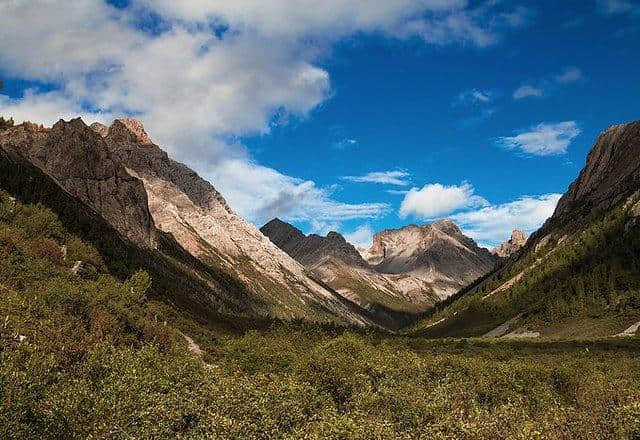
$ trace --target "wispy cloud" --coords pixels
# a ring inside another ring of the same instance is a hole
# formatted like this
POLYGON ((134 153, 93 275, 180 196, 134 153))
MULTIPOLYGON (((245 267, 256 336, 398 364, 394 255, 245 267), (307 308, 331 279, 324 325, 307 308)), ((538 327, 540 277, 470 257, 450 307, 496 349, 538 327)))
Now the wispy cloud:
POLYGON ((578 81, 578 80, 582 79, 582 74, 581 70, 576 67, 568 67, 565 71, 555 77, 556 82, 560 84, 566 84, 578 81))
POLYGON ((367 183, 384 184, 402 186, 406 186, 410 184, 410 174, 403 170, 391 170, 387 171, 371 172, 361 176, 343 176, 342 179, 352 182, 361 183, 367 183))
POLYGON ((355 139, 351 138, 345 138, 340 140, 333 143, 332 146, 334 149, 338 149, 341 150, 356 146, 359 142, 355 139))
POLYGON ((565 153, 572 140, 578 136, 581 132, 576 121, 567 121, 558 123, 541 123, 527 130, 522 131, 514 136, 500 137, 497 143, 506 148, 519 150, 527 154, 540 156, 561 154, 565 153))
POLYGON ((530 97, 540 97, 547 96, 558 90, 558 89, 571 83, 577 82, 583 79, 583 74, 581 70, 573 65, 564 69, 562 72, 543 79, 524 84, 517 88, 512 95, 514 100, 519 100, 530 97))
POLYGON ((472 185, 464 181, 461 185, 456 185, 446 186, 439 183, 428 184, 421 188, 413 188, 406 194, 399 211, 399 217, 405 218, 411 215, 424 219, 432 219, 439 216, 447 215, 461 209, 484 206, 489 203, 483 198, 474 194, 474 189, 472 185))
POLYGON ((465 105, 470 105, 487 104, 493 100, 493 93, 489 91, 476 89, 470 89, 462 92, 455 98, 453 104, 454 106, 465 105))
POLYGON ((540 88, 528 85, 523 85, 514 91, 513 96, 514 100, 518 100, 529 97, 538 97, 542 96, 543 92, 540 88))

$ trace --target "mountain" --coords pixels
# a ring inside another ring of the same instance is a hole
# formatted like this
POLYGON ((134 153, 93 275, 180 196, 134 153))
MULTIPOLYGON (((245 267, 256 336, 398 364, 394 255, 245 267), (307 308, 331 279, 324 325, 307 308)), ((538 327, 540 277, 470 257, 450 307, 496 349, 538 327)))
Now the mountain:
POLYGON ((411 225, 398 229, 386 230, 375 235, 372 247, 364 254, 367 261, 377 272, 392 274, 408 274, 427 282, 438 295, 443 299, 455 293, 462 288, 493 270, 499 260, 486 249, 481 248, 470 238, 464 235, 456 225, 449 220, 439 220, 434 223, 422 226, 411 225))
POLYGON ((108 247, 120 242, 121 254, 134 255, 136 263, 147 267, 159 284, 174 289, 158 292, 176 302, 182 302, 201 314, 220 313, 237 316, 297 319, 355 325, 377 325, 368 311, 347 300, 312 277, 306 269, 274 245, 252 225, 233 212, 216 189, 186 166, 174 161, 150 139, 140 122, 126 119, 116 120, 109 128, 96 123, 89 127, 79 118, 68 122, 60 121, 50 129, 34 124, 26 123, 0 131, 0 151, 4 173, 0 181, 1 187, 31 201, 45 204, 71 222, 76 218, 88 218, 87 222, 97 224, 112 243, 102 243, 108 247), (75 211, 64 213, 61 200, 75 211))
POLYGON ((433 337, 449 336, 526 337, 542 336, 564 338, 609 336, 634 333, 640 318, 640 121, 613 127, 600 135, 588 156, 584 168, 559 201, 553 215, 527 241, 518 254, 470 289, 457 295, 455 301, 437 307, 436 313, 413 328, 415 332, 433 337))
POLYGON ((381 316, 385 316, 389 322, 400 323, 407 323, 410 317, 401 315, 395 312, 414 313, 429 310, 440 298, 425 281, 407 274, 382 274, 375 271, 362 257, 355 247, 346 241, 344 237, 336 232, 330 232, 324 237, 314 234, 308 236, 293 226, 278 219, 273 219, 261 228, 261 232, 271 240, 274 244, 301 263, 317 277, 347 298, 381 316))
POLYGON ((528 238, 526 234, 523 230, 519 229, 515 229, 512 233, 510 239, 491 251, 493 254, 503 258, 506 258, 510 257, 521 249, 526 243, 528 238))

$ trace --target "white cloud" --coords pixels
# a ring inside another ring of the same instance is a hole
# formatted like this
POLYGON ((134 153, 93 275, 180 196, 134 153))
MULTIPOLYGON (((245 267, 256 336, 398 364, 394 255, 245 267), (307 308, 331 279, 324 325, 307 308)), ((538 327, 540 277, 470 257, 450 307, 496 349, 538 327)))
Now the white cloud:
POLYGON ((521 132, 514 136, 500 138, 498 142, 501 145, 509 149, 518 149, 527 154, 536 155, 540 156, 562 154, 566 152, 567 148, 574 138, 582 132, 575 121, 566 121, 559 123, 541 123, 526 131, 521 132))
POLYGON ((404 195, 408 194, 409 190, 399 190, 389 189, 384 191, 387 193, 393 195, 404 195))
POLYGON ((487 205, 487 201, 481 197, 474 194, 474 188, 468 183, 464 182, 458 186, 454 185, 446 186, 438 183, 425 185, 422 189, 413 188, 406 194, 404 199, 401 204, 399 214, 401 218, 405 218, 410 215, 425 219, 431 219, 440 216, 447 215, 460 209, 477 207, 487 205))
POLYGON ((362 248, 367 249, 372 246, 373 242, 374 231, 369 224, 364 224, 357 228, 352 232, 344 235, 345 239, 352 244, 357 248, 362 248))
POLYGON ((235 201, 233 207, 260 225, 276 216, 289 221, 338 221, 365 218, 376 218, 387 214, 391 208, 386 203, 370 203, 352 204, 339 202, 333 198, 331 189, 317 187, 313 181, 307 181, 284 175, 272 169, 244 159, 236 159, 217 162, 206 168, 203 174, 227 199, 235 201))
POLYGON ((385 184, 401 186, 406 186, 410 184, 410 180, 407 178, 411 176, 408 172, 401 170, 389 170, 391 171, 371 172, 362 176, 343 176, 342 179, 352 182, 361 183, 368 183, 385 184))
POLYGON ((512 202, 498 205, 491 205, 475 210, 454 214, 451 218, 460 225, 464 232, 475 240, 484 243, 488 246, 495 246, 509 238, 513 229, 520 228, 530 233, 538 229, 552 214, 561 196, 560 194, 547 194, 539 196, 525 196, 512 202))
POLYGON ((561 84, 565 84, 577 81, 582 79, 582 74, 581 70, 575 67, 568 67, 564 72, 560 74, 555 77, 556 82, 561 84))
POLYGON ((543 92, 540 88, 528 85, 523 85, 514 91, 513 96, 514 100, 519 100, 528 97, 538 97, 542 96, 543 92))
POLYGON ((101 0, 75 0, 71 3, 52 0, 17 0, 0 2, 0 69, 6 75, 46 84, 46 93, 33 90, 17 101, 0 95, 0 111, 17 119, 50 123, 61 117, 83 116, 88 124, 94 120, 108 121, 115 115, 133 115, 143 120, 153 139, 177 159, 187 163, 211 181, 225 195, 233 208, 256 222, 266 215, 276 214, 288 219, 317 217, 323 220, 376 217, 389 210, 385 203, 347 204, 334 199, 330 189, 316 187, 313 181, 304 181, 255 164, 245 148, 232 140, 240 136, 268 133, 277 116, 305 117, 332 94, 329 73, 317 64, 337 40, 361 32, 376 32, 398 38, 421 37, 426 43, 485 45, 496 43, 507 30, 522 25, 527 14, 522 8, 505 12, 491 0, 471 8, 466 0, 329 0, 322 2, 307 0, 180 0, 133 0, 130 7, 118 9, 101 0), (141 14, 152 13, 162 18, 161 32, 151 32, 137 27, 141 14), (227 27, 221 36, 210 30, 214 27, 227 27))

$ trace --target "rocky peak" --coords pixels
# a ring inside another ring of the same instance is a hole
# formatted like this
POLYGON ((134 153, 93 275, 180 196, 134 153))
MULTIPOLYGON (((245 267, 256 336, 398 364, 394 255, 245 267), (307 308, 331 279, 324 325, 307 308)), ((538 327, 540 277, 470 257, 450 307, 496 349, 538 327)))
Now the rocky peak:
POLYGON ((153 143, 145 130, 142 122, 135 119, 128 119, 115 119, 109 129, 109 136, 117 142, 120 143, 128 142, 133 143, 138 143, 147 145, 153 143))
POLYGON ((389 274, 410 274, 432 283, 435 291, 446 296, 451 294, 493 269, 497 260, 488 250, 479 247, 471 238, 464 235, 456 224, 449 220, 443 219, 423 226, 410 225, 397 229, 388 230, 375 234, 372 247, 365 253, 367 262, 379 272, 389 274))
POLYGON ((354 246, 347 242, 342 235, 334 231, 329 232, 325 238, 314 233, 307 236, 298 229, 291 225, 276 218, 264 225, 260 230, 266 236, 277 246, 299 262, 307 266, 315 264, 327 258, 331 258, 351 266, 366 267, 367 264, 354 246))
POLYGON ((79 117, 67 122, 60 119, 50 130, 34 124, 25 124, 4 132, 0 138, 0 148, 13 151, 29 161, 51 177, 68 192, 96 210, 124 236, 141 245, 151 247, 155 246, 156 232, 148 209, 146 193, 142 184, 139 180, 131 176, 110 152, 103 138, 83 122, 79 117))
POLYGON ((498 247, 492 250, 492 253, 500 257, 505 258, 509 257, 520 250, 526 243, 528 238, 526 234, 523 230, 519 229, 514 229, 509 240, 503 243, 498 247))
POLYGON ((103 138, 107 136, 109 129, 106 125, 103 124, 98 122, 93 122, 89 127, 95 132, 103 138))
POLYGON ((568 191, 559 201, 553 216, 556 219, 578 213, 591 217, 618 204, 640 187, 640 120, 629 124, 613 126, 600 135, 595 145, 590 152, 585 165, 578 177, 570 186, 568 191))

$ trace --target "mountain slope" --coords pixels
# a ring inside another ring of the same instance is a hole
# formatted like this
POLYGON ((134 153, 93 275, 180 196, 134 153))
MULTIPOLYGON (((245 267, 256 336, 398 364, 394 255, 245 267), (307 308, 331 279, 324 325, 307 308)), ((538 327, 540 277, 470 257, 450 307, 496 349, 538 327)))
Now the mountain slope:
POLYGON ((392 312, 403 312, 416 313, 429 309, 439 298, 424 281, 409 275, 399 274, 390 275, 377 273, 362 257, 359 252, 338 233, 332 231, 325 237, 313 234, 307 236, 295 227, 278 219, 274 219, 261 228, 262 233, 276 245, 305 266, 321 280, 344 296, 366 308, 380 314, 387 315, 391 312, 390 320, 406 321, 406 317, 394 316, 392 312))
POLYGON ((374 236, 373 245, 366 253, 366 259, 378 272, 393 274, 408 274, 425 281, 431 285, 434 291, 443 299, 455 293, 472 282, 493 270, 498 260, 486 249, 478 247, 472 239, 465 236, 455 224, 448 220, 439 220, 431 224, 423 226, 412 225, 397 229, 380 232, 374 236))
MULTIPOLYGON (((308 276, 304 268, 273 245, 255 228, 232 212, 217 191, 188 168, 169 159, 165 153, 152 144, 138 121, 118 120, 107 130, 96 124, 90 129, 79 118, 70 122, 59 121, 51 130, 32 124, 24 124, 0 132, 0 147, 7 169, 13 169, 18 162, 25 175, 12 174, 13 191, 20 191, 20 185, 33 179, 34 169, 43 172, 38 178, 55 182, 62 197, 74 198, 101 217, 129 244, 128 248, 145 249, 150 261, 161 261, 157 274, 162 275, 169 265, 184 275, 185 283, 198 284, 198 289, 177 289, 178 294, 190 297, 189 302, 204 313, 223 313, 253 317, 270 316, 286 319, 304 319, 360 325, 375 325, 367 312, 308 276)), ((6 174, 0 183, 6 186, 10 183, 6 174)))
POLYGON ((432 336, 480 336, 508 321, 507 334, 568 337, 605 336, 619 333, 640 319, 640 161, 640 121, 631 124, 614 126, 601 135, 589 154, 584 168, 559 202, 554 214, 529 240, 519 255, 458 301, 417 326, 416 331, 432 336))

